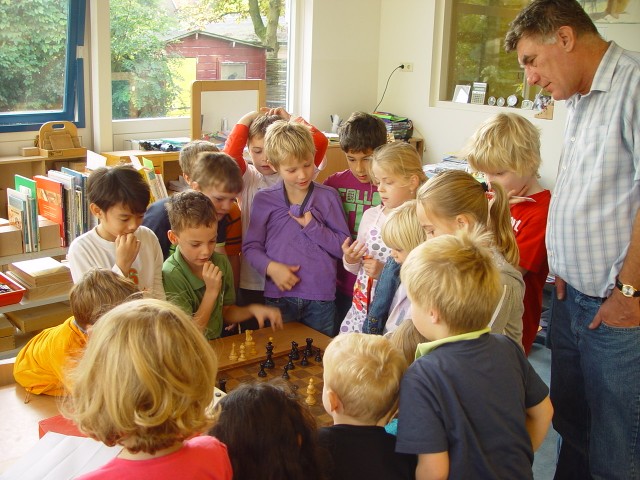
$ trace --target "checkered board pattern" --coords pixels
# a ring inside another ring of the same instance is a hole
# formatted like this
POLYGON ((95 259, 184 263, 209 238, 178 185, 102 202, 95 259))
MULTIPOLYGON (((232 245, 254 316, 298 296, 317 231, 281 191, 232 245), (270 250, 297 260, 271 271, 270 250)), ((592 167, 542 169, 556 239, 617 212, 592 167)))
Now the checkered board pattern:
MULTIPOLYGON (((295 369, 288 371, 290 379, 286 380, 299 394, 301 403, 304 403, 307 396, 306 390, 309 383, 309 379, 313 376, 316 390, 315 398, 317 403, 309 407, 319 426, 328 426, 333 424, 332 418, 325 412, 322 404, 323 370, 322 363, 314 361, 315 355, 308 357, 309 366, 300 366, 303 348, 299 347, 300 359, 294 361, 295 369)), ((217 379, 226 379, 226 391, 230 392, 240 384, 250 382, 262 382, 271 380, 276 378, 281 379, 285 366, 288 362, 288 356, 281 354, 272 358, 276 366, 272 369, 265 368, 266 377, 259 377, 258 373, 260 369, 259 363, 265 361, 267 356, 263 355, 255 358, 253 362, 235 367, 231 365, 220 370, 217 379)))

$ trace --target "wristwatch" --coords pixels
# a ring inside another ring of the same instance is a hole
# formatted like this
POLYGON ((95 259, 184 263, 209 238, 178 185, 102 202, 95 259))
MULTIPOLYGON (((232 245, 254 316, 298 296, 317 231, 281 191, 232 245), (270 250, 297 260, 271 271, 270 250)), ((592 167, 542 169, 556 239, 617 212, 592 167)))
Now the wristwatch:
POLYGON ((620 290, 623 295, 629 298, 636 297, 640 297, 640 290, 634 288, 632 285, 624 284, 616 277, 616 281, 615 286, 620 290))

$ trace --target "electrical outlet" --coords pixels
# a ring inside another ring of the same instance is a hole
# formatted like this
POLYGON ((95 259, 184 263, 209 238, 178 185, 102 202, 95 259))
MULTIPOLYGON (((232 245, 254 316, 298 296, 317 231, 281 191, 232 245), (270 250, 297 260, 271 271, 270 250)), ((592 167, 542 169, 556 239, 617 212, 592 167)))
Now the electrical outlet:
POLYGON ((404 65, 404 69, 401 70, 404 72, 413 72, 413 63, 407 62, 402 62, 402 65, 404 65))

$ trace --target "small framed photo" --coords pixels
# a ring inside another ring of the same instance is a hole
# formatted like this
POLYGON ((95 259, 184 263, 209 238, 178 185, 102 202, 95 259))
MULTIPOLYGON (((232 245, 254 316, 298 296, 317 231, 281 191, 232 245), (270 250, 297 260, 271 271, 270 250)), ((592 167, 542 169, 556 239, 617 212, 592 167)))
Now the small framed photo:
POLYGON ((456 85, 452 101, 458 103, 468 103, 471 87, 470 85, 456 85))

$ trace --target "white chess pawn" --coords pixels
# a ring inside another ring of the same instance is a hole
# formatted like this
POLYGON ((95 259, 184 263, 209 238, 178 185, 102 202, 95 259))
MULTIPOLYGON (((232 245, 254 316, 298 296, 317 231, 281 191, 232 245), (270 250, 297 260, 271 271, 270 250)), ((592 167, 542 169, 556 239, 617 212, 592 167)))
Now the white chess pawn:
POLYGON ((245 345, 243 344, 241 344, 239 348, 240 352, 240 354, 238 358, 239 361, 243 361, 246 360, 245 351, 245 345))
POLYGON ((236 344, 237 343, 233 342, 231 351, 229 355, 229 360, 233 361, 237 361, 238 360, 238 356, 236 352, 236 344))
POLYGON ((311 378, 310 377, 308 386, 306 391, 307 395, 305 402, 306 404, 311 406, 316 404, 316 400, 314 396, 314 395, 317 391, 313 384, 315 379, 311 378))

